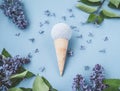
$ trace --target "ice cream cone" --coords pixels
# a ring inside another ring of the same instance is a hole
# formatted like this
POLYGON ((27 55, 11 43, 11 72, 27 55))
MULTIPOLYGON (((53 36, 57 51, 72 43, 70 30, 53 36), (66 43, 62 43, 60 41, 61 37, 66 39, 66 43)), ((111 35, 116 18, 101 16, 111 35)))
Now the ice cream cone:
POLYGON ((66 54, 69 40, 70 40, 72 33, 71 29, 70 28, 67 24, 63 23, 59 23, 55 25, 54 25, 51 32, 51 35, 54 40, 55 47, 57 59, 58 61, 58 65, 61 77, 63 75, 64 67, 66 58, 66 54))
POLYGON ((66 58, 66 54, 68 45, 68 40, 64 39, 60 38, 62 39, 58 39, 54 40, 55 47, 57 59, 58 61, 58 65, 60 73, 61 77, 62 76, 64 69, 65 62, 66 58))

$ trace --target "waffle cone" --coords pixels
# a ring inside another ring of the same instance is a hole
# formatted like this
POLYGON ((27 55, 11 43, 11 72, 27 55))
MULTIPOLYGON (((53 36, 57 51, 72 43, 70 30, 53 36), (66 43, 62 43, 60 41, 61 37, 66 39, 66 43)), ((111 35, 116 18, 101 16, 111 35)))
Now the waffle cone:
POLYGON ((62 76, 64 69, 65 62, 66 58, 66 54, 68 45, 68 40, 64 39, 57 39, 54 41, 55 45, 56 55, 57 57, 59 70, 60 72, 61 77, 62 76))

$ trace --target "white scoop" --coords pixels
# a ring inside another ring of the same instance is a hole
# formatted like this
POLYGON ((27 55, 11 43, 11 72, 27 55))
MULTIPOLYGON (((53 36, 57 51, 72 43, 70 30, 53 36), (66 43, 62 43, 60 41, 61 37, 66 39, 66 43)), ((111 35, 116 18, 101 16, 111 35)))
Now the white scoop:
POLYGON ((68 46, 68 44, 72 34, 72 32, 70 28, 67 24, 63 23, 59 23, 55 25, 54 25, 51 32, 51 35, 54 40, 55 47, 57 59, 58 60, 58 64, 61 77, 62 76, 64 69, 65 62, 66 58, 66 54, 68 46))

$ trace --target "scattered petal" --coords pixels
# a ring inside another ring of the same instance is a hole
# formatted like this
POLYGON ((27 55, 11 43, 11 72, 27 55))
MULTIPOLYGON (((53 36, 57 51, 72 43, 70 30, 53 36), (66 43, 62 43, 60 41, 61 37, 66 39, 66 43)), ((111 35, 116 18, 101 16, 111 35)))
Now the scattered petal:
POLYGON ((50 16, 51 14, 49 10, 45 10, 47 11, 44 11, 44 13, 46 16, 50 16))
POLYGON ((35 53, 38 53, 39 51, 38 47, 36 50, 35 48, 35 53))
POLYGON ((28 39, 33 43, 34 41, 35 43, 35 39, 33 38, 28 39))
POLYGON ((45 20, 45 24, 49 24, 51 23, 47 20, 45 20))
POLYGON ((39 34, 42 34, 46 31, 41 30, 40 29, 39 34))
POLYGON ((108 41, 109 40, 107 36, 104 38, 104 41, 108 41))
POLYGON ((82 33, 81 35, 75 37, 78 38, 82 39, 83 37, 82 33))
POLYGON ((85 50, 86 49, 85 46, 81 45, 80 48, 80 50, 85 50))
POLYGON ((15 36, 19 37, 20 35, 20 33, 16 33, 15 36))
POLYGON ((84 70, 87 71, 91 68, 88 66, 84 66, 84 70))
POLYGON ((78 31, 80 30, 76 29, 73 31, 80 32, 78 31))
POLYGON ((73 56, 74 54, 73 50, 70 48, 67 52, 68 57, 69 56, 73 56))
POLYGON ((45 71, 45 67, 41 67, 39 68, 40 72, 44 72, 45 71))
POLYGON ((66 16, 62 16, 62 18, 65 22, 66 20, 66 16))
POLYGON ((30 52, 28 55, 28 58, 32 58, 32 54, 30 52))
POLYGON ((73 12, 73 10, 72 9, 68 9, 69 12, 73 12))
POLYGON ((86 25, 88 23, 86 22, 80 22, 81 25, 86 25))
POLYGON ((53 12, 52 16, 56 17, 56 14, 54 13, 53 12))
POLYGON ((74 18, 76 16, 73 14, 69 16, 71 17, 69 18, 74 18))
POLYGON ((44 26, 43 25, 42 21, 41 23, 40 21, 40 27, 44 26))
POLYGON ((101 53, 106 53, 106 50, 104 49, 98 51, 101 53))
POLYGON ((89 32, 88 36, 90 37, 94 37, 93 33, 89 32))
POLYGON ((92 42, 92 39, 85 41, 89 44, 93 43, 92 42))
POLYGON ((78 26, 71 25, 70 28, 72 29, 76 29, 77 27, 78 26))
POLYGON ((51 13, 49 10, 45 10, 47 11, 44 11, 44 14, 48 17, 52 16, 55 17, 56 17, 56 14, 55 13, 51 13))

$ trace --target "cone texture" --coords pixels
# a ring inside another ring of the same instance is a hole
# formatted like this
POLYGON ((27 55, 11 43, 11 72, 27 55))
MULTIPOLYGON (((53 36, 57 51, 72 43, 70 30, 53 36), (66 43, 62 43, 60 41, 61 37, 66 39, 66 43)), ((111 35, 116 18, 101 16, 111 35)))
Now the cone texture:
POLYGON ((60 75, 62 76, 64 69, 65 62, 66 58, 66 54, 68 45, 68 40, 64 39, 60 38, 62 39, 58 39, 54 40, 56 53, 57 58, 58 62, 59 72, 60 70, 60 75))

